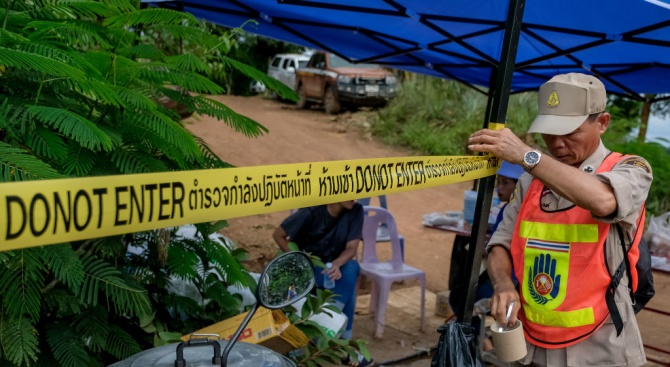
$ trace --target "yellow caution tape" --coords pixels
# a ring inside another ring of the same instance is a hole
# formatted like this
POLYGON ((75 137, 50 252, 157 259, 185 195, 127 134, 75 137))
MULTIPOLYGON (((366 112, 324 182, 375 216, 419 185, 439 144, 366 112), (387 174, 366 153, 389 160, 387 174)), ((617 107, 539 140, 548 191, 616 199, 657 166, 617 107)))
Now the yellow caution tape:
POLYGON ((443 185, 494 175, 499 167, 499 160, 491 156, 451 156, 435 157, 418 157, 384 158, 188 171, 4 183, 0 184, 0 251, 73 241, 258 214, 369 197, 443 185))

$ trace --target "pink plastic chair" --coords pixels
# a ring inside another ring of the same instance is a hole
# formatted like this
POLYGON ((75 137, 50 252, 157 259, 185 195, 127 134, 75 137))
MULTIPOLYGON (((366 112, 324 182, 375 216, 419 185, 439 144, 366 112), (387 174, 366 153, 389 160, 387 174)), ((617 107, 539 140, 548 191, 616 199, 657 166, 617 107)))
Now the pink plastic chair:
POLYGON ((424 332, 425 306, 425 272, 405 264, 402 258, 399 237, 395 220, 391 214, 386 209, 370 206, 364 206, 363 243, 362 259, 360 260, 361 274, 371 280, 372 284, 371 290, 370 311, 375 314, 376 327, 374 337, 378 339, 382 337, 389 294, 393 282, 408 279, 418 278, 421 282, 421 313, 420 330, 424 332), (377 239, 377 229, 382 223, 386 224, 389 232, 392 249, 392 260, 384 262, 379 262, 376 251, 377 239))

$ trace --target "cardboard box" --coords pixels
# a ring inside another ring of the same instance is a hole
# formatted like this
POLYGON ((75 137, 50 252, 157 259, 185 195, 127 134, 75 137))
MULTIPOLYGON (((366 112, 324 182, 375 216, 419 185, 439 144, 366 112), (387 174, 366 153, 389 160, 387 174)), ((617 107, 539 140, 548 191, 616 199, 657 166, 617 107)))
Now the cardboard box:
MULTIPOLYGON (((305 346, 309 341, 308 337, 296 327, 292 325, 286 316, 279 310, 270 310, 260 306, 237 340, 249 343, 262 345, 284 355, 291 351, 305 346)), ((231 338, 248 313, 246 312, 230 318, 181 337, 184 341, 188 340, 192 334, 217 334, 223 339, 227 340, 231 338)))

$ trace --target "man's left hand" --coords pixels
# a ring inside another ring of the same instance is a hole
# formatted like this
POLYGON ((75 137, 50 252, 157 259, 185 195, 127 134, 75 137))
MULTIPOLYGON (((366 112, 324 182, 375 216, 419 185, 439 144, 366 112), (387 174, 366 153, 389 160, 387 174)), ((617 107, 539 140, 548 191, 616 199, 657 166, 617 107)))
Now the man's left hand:
POLYGON ((484 129, 477 131, 470 136, 468 143, 468 149, 478 152, 488 152, 510 163, 518 164, 522 164, 524 154, 532 149, 518 137, 508 128, 500 130, 496 130, 484 129))
POLYGON ((342 275, 341 276, 340 266, 332 262, 332 266, 330 270, 326 269, 324 269, 322 273, 323 273, 330 277, 330 279, 334 280, 335 281, 341 279, 342 275))

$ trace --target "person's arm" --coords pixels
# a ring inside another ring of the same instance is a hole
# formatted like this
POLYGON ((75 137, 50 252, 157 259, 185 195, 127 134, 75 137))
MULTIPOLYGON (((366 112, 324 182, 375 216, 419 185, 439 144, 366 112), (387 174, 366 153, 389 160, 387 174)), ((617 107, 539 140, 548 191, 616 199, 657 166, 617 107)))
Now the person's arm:
MULTIPOLYGON (((576 168, 562 163, 547 154, 543 154, 540 161, 532 170, 532 175, 560 196, 580 207, 589 211, 598 217, 605 217, 616 211, 617 203, 613 190, 610 186, 593 176, 576 168)), ((491 130, 487 129, 479 130, 470 136, 468 148, 473 151, 489 152, 497 157, 514 164, 523 164, 523 155, 532 148, 519 139, 510 129, 506 128, 502 130, 491 130)))
POLYGON ((340 268, 350 260, 353 259, 357 252, 360 240, 352 240, 347 242, 346 246, 344 250, 337 258, 332 261, 332 267, 328 274, 331 279, 336 280, 341 279, 341 273, 340 268))
POLYGON ((287 252, 289 251, 288 242, 289 242, 287 233, 285 231, 281 226, 278 226, 273 232, 272 236, 274 240, 283 252, 287 252))
POLYGON ((487 270, 494 289, 494 293, 491 302, 491 315, 500 323, 504 322, 509 305, 514 302, 513 309, 509 321, 509 325, 514 325, 517 319, 517 314, 520 308, 519 296, 512 280, 512 261, 509 253, 501 244, 491 247, 487 257, 487 270))

